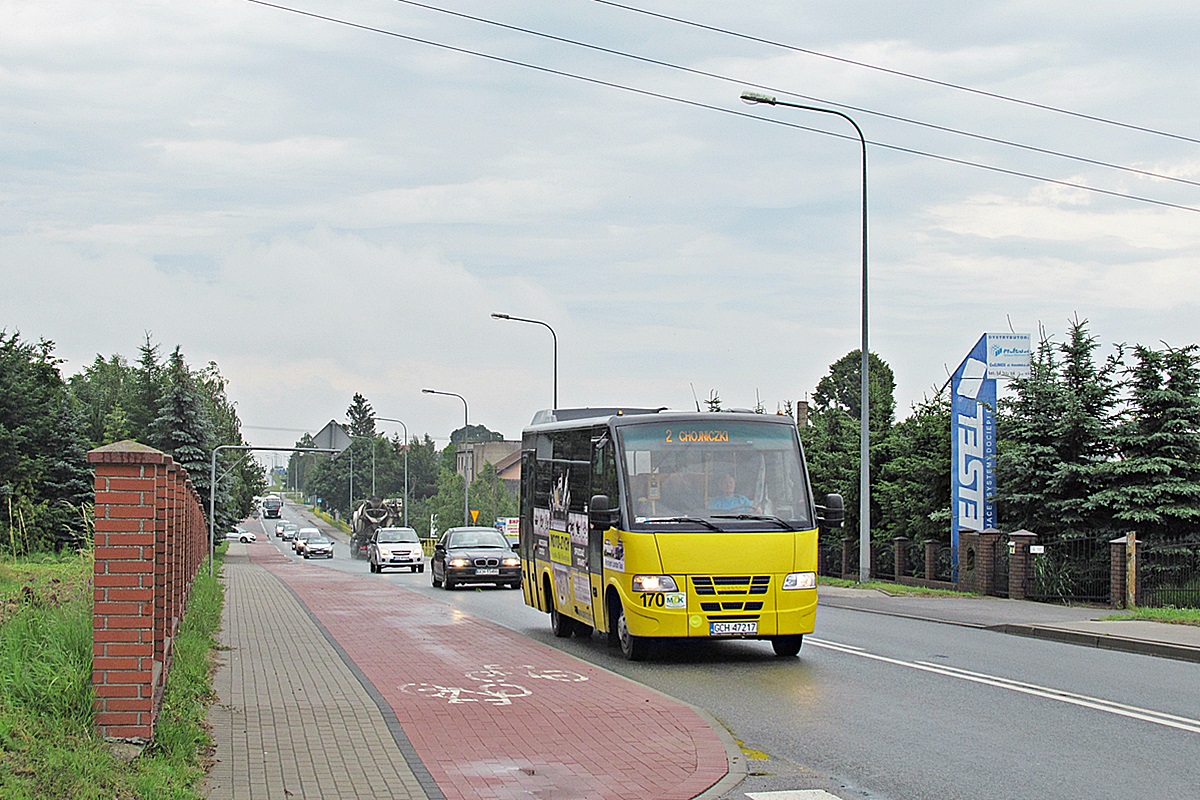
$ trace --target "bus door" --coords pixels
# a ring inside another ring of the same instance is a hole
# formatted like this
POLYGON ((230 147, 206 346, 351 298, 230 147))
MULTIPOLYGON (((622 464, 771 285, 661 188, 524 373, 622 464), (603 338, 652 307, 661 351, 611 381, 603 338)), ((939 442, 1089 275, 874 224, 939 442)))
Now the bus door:
POLYGON ((593 625, 592 590, 589 561, 589 528, 587 506, 590 497, 592 456, 589 430, 552 432, 553 454, 551 461, 552 483, 549 500, 549 552, 558 608, 568 610, 571 616, 589 625, 593 625))
MULTIPOLYGON (((619 525, 619 516, 606 513, 593 514, 589 508, 588 531, 588 553, 594 621, 594 627, 608 631, 607 611, 604 605, 605 586, 604 571, 604 542, 606 534, 615 524, 619 525)), ((619 487, 616 470, 615 444, 609 430, 601 428, 593 432, 592 442, 591 497, 602 495, 609 499, 609 508, 620 508, 619 487)))

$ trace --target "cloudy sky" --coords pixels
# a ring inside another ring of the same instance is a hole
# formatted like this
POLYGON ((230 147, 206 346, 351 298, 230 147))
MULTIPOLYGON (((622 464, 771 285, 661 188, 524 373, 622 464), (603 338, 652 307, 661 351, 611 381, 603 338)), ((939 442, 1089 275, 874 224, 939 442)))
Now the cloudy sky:
POLYGON ((278 8, 243 0, 4 0, 0 19, 0 328, 54 341, 70 375, 101 354, 134 356, 147 331, 167 352, 178 343, 193 366, 217 361, 254 444, 279 447, 343 414, 356 391, 378 412, 442 440, 463 421, 461 402, 420 393, 423 386, 466 395, 472 419, 515 439, 533 412, 552 402, 552 340, 544 327, 492 320, 492 311, 547 321, 558 334, 560 405, 661 405, 686 408, 715 389, 727 405, 776 407, 809 394, 834 361, 860 345, 861 151, 847 122, 810 111, 741 103, 744 88, 850 113, 869 139, 870 345, 896 372, 899 415, 942 383, 983 331, 1047 331, 1061 340, 1069 317, 1086 317, 1102 342, 1196 343, 1200 316, 1200 18, 1193 0, 1003 0, 896 2, 501 0, 280 0, 278 8))

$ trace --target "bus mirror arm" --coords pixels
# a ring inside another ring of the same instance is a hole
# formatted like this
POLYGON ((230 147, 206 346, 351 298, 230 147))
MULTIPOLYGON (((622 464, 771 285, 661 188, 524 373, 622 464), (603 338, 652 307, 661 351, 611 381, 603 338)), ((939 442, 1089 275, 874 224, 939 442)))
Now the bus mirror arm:
POLYGON ((818 523, 822 529, 842 528, 844 520, 844 503, 841 495, 835 493, 826 495, 824 505, 816 505, 818 523))

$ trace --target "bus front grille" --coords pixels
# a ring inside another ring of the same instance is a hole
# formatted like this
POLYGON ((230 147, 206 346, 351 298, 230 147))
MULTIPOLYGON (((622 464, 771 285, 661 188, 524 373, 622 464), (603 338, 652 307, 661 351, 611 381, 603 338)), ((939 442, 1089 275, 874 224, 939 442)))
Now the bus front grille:
POLYGON ((698 596, 705 597, 717 596, 722 597, 730 597, 754 595, 765 595, 769 591, 771 579, 769 575, 758 576, 691 576, 692 588, 698 596))
POLYGON ((702 602, 701 609, 706 612, 727 612, 734 611, 757 612, 761 611, 763 607, 763 602, 702 602))

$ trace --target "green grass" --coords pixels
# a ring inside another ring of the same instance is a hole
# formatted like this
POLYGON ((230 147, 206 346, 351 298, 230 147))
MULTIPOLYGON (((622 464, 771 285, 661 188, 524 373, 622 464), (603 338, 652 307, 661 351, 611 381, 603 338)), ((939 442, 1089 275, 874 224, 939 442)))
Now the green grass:
POLYGON ((25 559, 0 565, 0 796, 6 800, 134 800, 138 798, 197 800, 211 743, 203 721, 212 698, 210 659, 223 602, 222 585, 202 566, 175 643, 175 654, 153 743, 133 760, 121 760, 93 727, 91 672, 92 642, 91 557, 87 555, 25 559))
POLYGON ((1135 607, 1104 619, 1115 619, 1126 620, 1130 619, 1152 621, 1175 624, 1200 626, 1200 609, 1188 608, 1175 608, 1171 607, 1163 608, 1135 607))
POLYGON ((880 591, 889 595, 932 597, 938 596, 953 597, 974 597, 974 594, 942 589, 930 588, 878 581, 871 581, 864 583, 848 579, 842 579, 821 575, 818 579, 818 591, 820 586, 832 586, 842 588, 851 588, 875 590, 880 591))
POLYGON ((335 520, 333 516, 317 507, 310 507, 310 512, 330 525, 347 534, 352 533, 352 529, 348 523, 340 519, 335 520))

